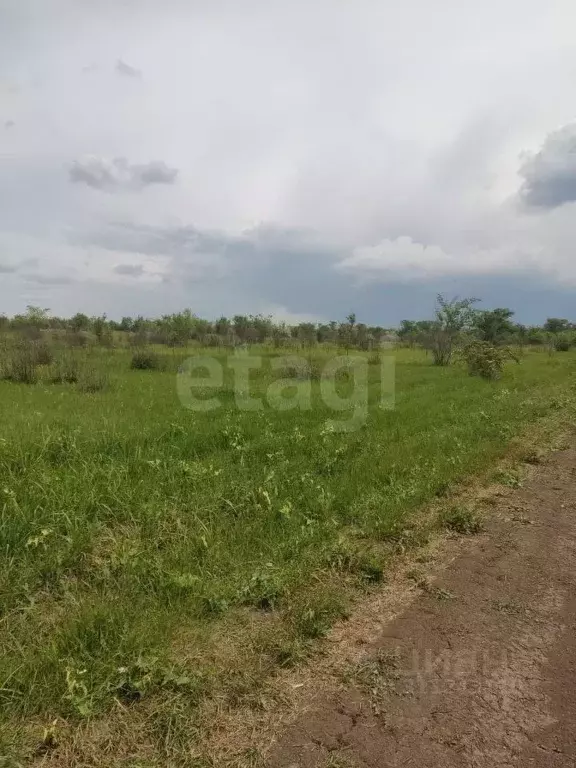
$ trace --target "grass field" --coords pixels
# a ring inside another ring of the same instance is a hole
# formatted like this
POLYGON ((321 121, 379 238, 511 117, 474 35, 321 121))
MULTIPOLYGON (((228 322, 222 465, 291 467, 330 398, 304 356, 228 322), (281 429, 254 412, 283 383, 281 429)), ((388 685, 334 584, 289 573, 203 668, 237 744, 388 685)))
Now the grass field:
MULTIPOLYGON (((319 381, 313 381, 313 407, 308 411, 238 410, 228 373, 219 392, 222 407, 205 413, 184 408, 177 394, 176 373, 185 353, 166 352, 164 370, 131 370, 129 350, 79 351, 83 366, 106 374, 103 389, 48 383, 48 373, 31 385, 0 381, 0 729, 0 752, 10 759, 60 760, 58 742, 80 723, 113 722, 119 707, 134 720, 133 744, 115 744, 102 764, 146 766, 187 763, 182 745, 194 739, 198 706, 209 697, 242 698, 279 666, 297 662, 336 619, 344 615, 356 594, 385 577, 387 560, 398 547, 409 546, 419 534, 409 526, 413 511, 471 474, 485 471, 525 426, 573 402, 576 355, 529 352, 496 383, 470 377, 462 366, 433 367, 423 352, 402 349, 380 353, 396 357, 396 405, 392 411, 380 408, 379 364, 370 363, 369 412, 366 423, 353 432, 339 432, 326 427, 326 419, 339 419, 318 396, 319 381)), ((264 392, 276 375, 266 364, 254 375, 254 393, 264 392)), ((319 367, 330 353, 312 350, 313 365, 319 367)), ((262 349, 265 362, 278 353, 262 349)))

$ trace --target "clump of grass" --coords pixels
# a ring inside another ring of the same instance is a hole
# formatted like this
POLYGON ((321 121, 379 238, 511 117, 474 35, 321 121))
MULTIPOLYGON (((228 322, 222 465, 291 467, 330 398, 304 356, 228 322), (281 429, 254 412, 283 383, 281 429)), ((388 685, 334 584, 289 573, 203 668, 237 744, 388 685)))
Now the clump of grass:
POLYGON ((440 517, 441 525, 448 530, 463 535, 473 535, 479 533, 483 528, 482 522, 476 513, 471 509, 461 506, 455 506, 443 511, 440 517))
POLYGON ((78 379, 77 385, 79 390, 84 393, 94 393, 106 390, 110 387, 110 381, 109 377, 105 371, 98 370, 93 367, 82 372, 78 379))
POLYGON ((12 345, 6 347, 4 351, 4 359, 2 367, 2 378, 13 382, 31 384, 35 383, 38 379, 38 367, 51 364, 53 357, 52 347, 43 339, 32 339, 22 338, 12 345))
POLYGON ((375 350, 373 351, 372 351, 368 358, 368 363, 371 365, 378 365, 381 363, 382 357, 381 359, 381 354, 379 350, 375 350))
POLYGON ((378 583, 384 579, 384 560, 376 553, 341 539, 336 546, 329 550, 326 556, 327 565, 336 570, 356 574, 367 583, 378 583))
POLYGON ((138 349, 133 353, 130 368, 138 370, 160 370, 162 366, 162 362, 159 355, 148 349, 138 349))
POLYGON ((78 382, 81 374, 80 370, 79 361, 74 357, 69 355, 56 360, 49 378, 50 382, 54 384, 61 384, 65 383, 70 384, 78 382))
POLYGON ((514 470, 503 470, 495 474, 495 480, 501 484, 506 486, 510 488, 518 488, 522 485, 522 481, 518 471, 514 470))
POLYGON ((37 382, 38 378, 38 367, 34 358, 29 354, 25 352, 18 352, 12 354, 4 363, 2 371, 2 378, 6 380, 18 383, 33 384, 37 382))
POLYGON ((50 365, 54 360, 53 350, 49 343, 44 340, 39 340, 31 343, 32 353, 36 361, 37 365, 50 365))
POLYGON ((297 603, 290 611, 290 617, 297 635, 306 640, 323 637, 337 620, 347 618, 348 612, 343 596, 337 593, 326 590, 297 603))
POLYGON ((319 381, 322 376, 322 367, 318 364, 314 362, 307 362, 303 361, 299 363, 287 364, 281 371, 282 378, 293 379, 297 381, 319 381))

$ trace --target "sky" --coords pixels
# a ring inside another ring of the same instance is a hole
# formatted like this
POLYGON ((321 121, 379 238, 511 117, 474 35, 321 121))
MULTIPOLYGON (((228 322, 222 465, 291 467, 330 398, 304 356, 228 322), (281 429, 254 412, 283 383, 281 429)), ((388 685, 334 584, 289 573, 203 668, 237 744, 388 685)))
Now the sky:
POLYGON ((483 307, 511 306, 520 322, 539 323, 549 316, 576 317, 576 6, 572 0, 403 0, 107 0, 0 0, 0 313, 13 314, 34 303, 57 314, 160 315, 188 307, 203 318, 259 312, 292 322, 342 318, 354 311, 360 321, 392 327, 404 318, 430 318, 437 294, 479 297, 483 307))

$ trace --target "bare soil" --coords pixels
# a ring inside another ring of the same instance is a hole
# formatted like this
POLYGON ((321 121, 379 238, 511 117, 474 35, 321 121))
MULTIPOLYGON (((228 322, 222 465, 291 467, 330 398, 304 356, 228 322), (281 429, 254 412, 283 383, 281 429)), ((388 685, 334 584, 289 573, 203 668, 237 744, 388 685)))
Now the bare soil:
MULTIPOLYGON (((523 487, 502 490, 484 500, 491 505, 484 533, 442 543, 440 555, 427 571, 411 573, 393 601, 391 591, 368 604, 372 612, 343 630, 362 651, 352 650, 340 664, 339 685, 311 677, 304 683, 283 681, 303 691, 290 717, 280 718, 265 751, 267 768, 312 768, 328 766, 445 768, 558 767, 576 766, 576 449, 557 451, 531 471, 523 487)), ((337 656, 343 657, 337 632, 332 639, 337 656)))

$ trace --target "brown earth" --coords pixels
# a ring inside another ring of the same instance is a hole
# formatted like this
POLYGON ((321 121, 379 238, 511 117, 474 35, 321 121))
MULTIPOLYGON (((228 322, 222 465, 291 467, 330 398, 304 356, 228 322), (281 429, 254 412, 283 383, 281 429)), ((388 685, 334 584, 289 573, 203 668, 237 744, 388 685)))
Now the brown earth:
POLYGON ((440 555, 425 575, 409 572, 410 597, 405 586, 393 597, 394 584, 368 606, 372 611, 332 638, 335 656, 342 657, 342 640, 363 647, 348 654, 337 685, 312 676, 305 682, 283 681, 302 692, 289 717, 278 718, 264 750, 268 768, 312 768, 328 766, 447 768, 555 767, 576 766, 576 449, 554 453, 542 464, 532 468, 522 488, 508 488, 484 500, 491 505, 484 534, 440 543, 440 555))

